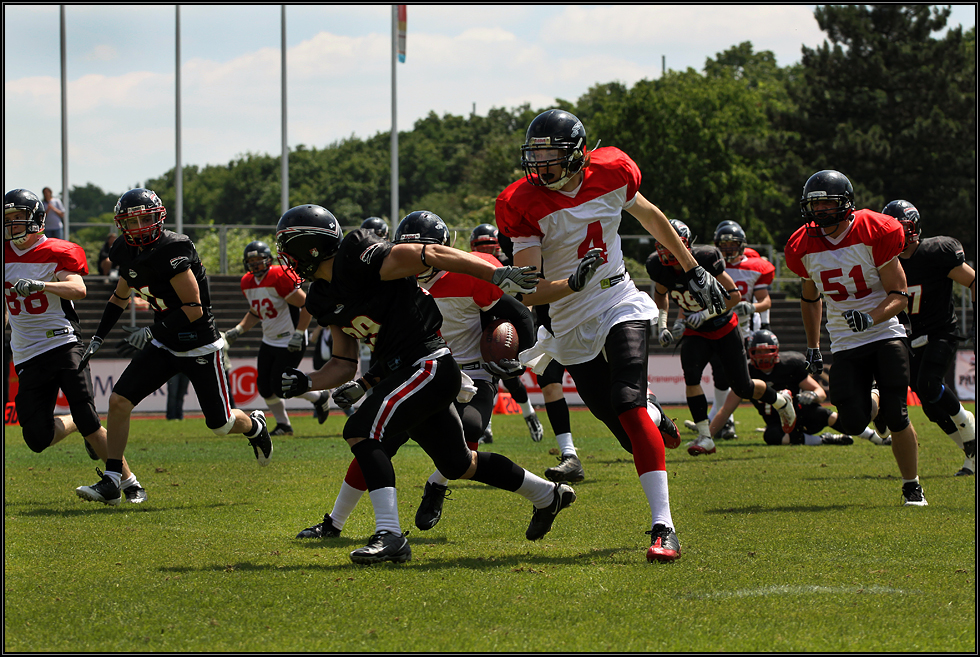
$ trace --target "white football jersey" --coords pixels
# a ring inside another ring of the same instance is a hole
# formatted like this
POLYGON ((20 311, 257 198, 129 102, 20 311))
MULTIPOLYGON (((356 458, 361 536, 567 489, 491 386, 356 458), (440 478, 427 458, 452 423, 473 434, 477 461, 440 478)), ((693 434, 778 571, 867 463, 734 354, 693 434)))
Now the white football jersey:
POLYGON ((260 318, 263 334, 263 342, 276 347, 286 347, 295 328, 286 297, 290 295, 296 288, 292 279, 280 265, 272 265, 260 282, 251 272, 246 273, 241 280, 241 289, 252 310, 260 318))

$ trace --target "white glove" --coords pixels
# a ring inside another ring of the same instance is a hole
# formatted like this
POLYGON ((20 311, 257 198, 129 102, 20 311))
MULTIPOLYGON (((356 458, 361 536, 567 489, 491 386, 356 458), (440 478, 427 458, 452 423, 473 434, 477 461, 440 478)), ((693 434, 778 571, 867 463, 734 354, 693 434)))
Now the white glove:
POLYGON ((686 327, 686 323, 684 319, 677 318, 671 328, 671 333, 675 336, 682 335, 686 327))
POLYGON ((229 346, 233 344, 242 333, 243 332, 240 327, 236 325, 236 326, 224 333, 224 338, 226 342, 229 346))
POLYGON ((78 370, 79 371, 83 370, 87 365, 92 356, 100 349, 103 343, 103 339, 98 336, 94 336, 85 351, 79 365, 78 370))
POLYGON ((150 327, 143 327, 132 333, 126 337, 126 341, 137 350, 142 350, 150 341, 153 337, 150 327))
POLYGON ((45 287, 45 283, 42 281, 31 279, 20 279, 14 284, 13 288, 16 294, 23 297, 26 297, 36 292, 43 291, 45 287))
POLYGON ((466 404, 470 402, 478 391, 473 381, 465 372, 461 372, 461 388, 456 398, 456 401, 461 404, 466 404))
POLYGON ((670 330, 665 328, 660 331, 659 336, 659 342, 662 348, 668 348, 674 342, 674 338, 670 330))
POLYGON ((746 301, 742 300, 731 310, 741 319, 744 319, 749 317, 755 313, 755 305, 750 301, 746 301))
POLYGON ((707 318, 708 314, 707 310, 701 310, 685 317, 686 326, 696 330, 701 327, 707 318))
POLYGON ((353 406, 354 403, 365 395, 366 391, 359 381, 355 380, 343 384, 334 390, 332 397, 337 406, 342 409, 347 409, 353 406))
POLYGON ((537 281, 542 277, 535 267, 526 267, 504 266, 496 269, 491 279, 491 283, 501 288, 508 295, 524 294, 533 294, 536 290, 537 281))
POLYGON ((291 352, 298 352, 303 350, 305 342, 305 336, 303 331, 295 331, 292 335, 287 346, 287 350, 291 352))

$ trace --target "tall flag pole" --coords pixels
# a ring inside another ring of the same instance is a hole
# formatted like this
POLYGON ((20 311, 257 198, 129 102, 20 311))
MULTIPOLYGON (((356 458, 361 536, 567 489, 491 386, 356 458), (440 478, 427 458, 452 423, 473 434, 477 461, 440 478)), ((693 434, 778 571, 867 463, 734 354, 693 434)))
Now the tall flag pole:
POLYGON ((392 5, 392 94, 391 157, 391 210, 390 215, 391 233, 394 234, 398 221, 399 209, 399 195, 398 182, 399 178, 398 165, 397 97, 396 68, 398 62, 405 63, 407 5, 392 5))
POLYGON ((182 139, 181 124, 181 78, 180 73, 181 69, 180 48, 180 5, 177 3, 175 18, 175 79, 176 83, 175 94, 176 103, 175 108, 176 159, 175 168, 175 188, 176 204, 175 216, 177 233, 183 233, 183 223, 182 212, 183 208, 182 163, 181 143, 182 139))
POLYGON ((65 240, 70 239, 69 228, 70 204, 68 182, 68 156, 67 95, 66 64, 66 30, 65 5, 60 5, 60 41, 61 75, 61 148, 62 170, 62 202, 64 206, 63 232, 65 240))
POLYGON ((287 98, 286 21, 286 6, 282 4, 281 9, 281 123, 282 141, 281 148, 282 152, 281 161, 281 215, 289 209, 289 169, 288 161, 289 155, 287 141, 287 98))

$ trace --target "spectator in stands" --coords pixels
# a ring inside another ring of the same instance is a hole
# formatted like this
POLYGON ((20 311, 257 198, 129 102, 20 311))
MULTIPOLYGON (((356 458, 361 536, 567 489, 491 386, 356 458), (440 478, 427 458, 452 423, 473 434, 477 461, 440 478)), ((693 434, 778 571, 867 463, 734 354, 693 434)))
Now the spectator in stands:
POLYGON ((45 211, 45 231, 46 237, 63 239, 63 222, 66 213, 65 208, 60 199, 53 197, 53 193, 50 188, 46 187, 42 189, 43 199, 43 204, 45 211))
POLYGON ((113 280, 118 279, 118 267, 109 258, 109 251, 117 236, 116 232, 110 232, 107 236, 98 256, 98 265, 100 273, 109 277, 113 280))

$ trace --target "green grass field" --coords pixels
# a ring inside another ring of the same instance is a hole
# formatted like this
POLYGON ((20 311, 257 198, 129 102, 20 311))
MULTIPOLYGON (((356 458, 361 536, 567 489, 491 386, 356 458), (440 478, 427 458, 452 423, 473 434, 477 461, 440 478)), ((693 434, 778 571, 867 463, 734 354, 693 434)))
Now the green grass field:
MULTIPOLYGON (((145 504, 110 508, 76 498, 74 488, 97 480, 77 434, 37 456, 24 445, 18 427, 6 428, 4 443, 4 650, 21 652, 272 651, 470 652, 475 651, 581 652, 794 651, 976 652, 976 478, 954 477, 963 455, 916 407, 910 410, 920 436, 920 475, 929 507, 902 508, 899 477, 890 449, 861 441, 853 446, 767 447, 754 428, 762 425, 752 408, 737 411, 739 439, 721 444, 713 456, 693 458, 682 448, 667 452, 672 510, 683 553, 673 565, 645 562, 650 516, 630 458, 590 413, 572 411, 573 431, 588 478, 575 486, 579 500, 560 514, 550 535, 532 544, 523 537, 532 508, 523 498, 476 483, 459 482, 438 526, 427 533, 413 528, 414 513, 432 462, 411 442, 395 457, 402 529, 409 530, 414 559, 405 565, 354 566, 347 553, 363 544, 374 528, 370 501, 365 495, 338 539, 299 541, 293 536, 329 512, 351 455, 340 435, 343 415, 334 415, 321 427, 310 417, 293 417, 298 436, 277 440, 272 465, 260 469, 242 437, 217 438, 199 420, 134 420, 127 456, 150 497, 145 504)), ((487 446, 539 474, 555 463, 554 439, 542 408, 546 440, 532 444, 521 416, 494 416, 494 445, 487 446)), ((667 409, 681 423, 687 409, 667 409)))

